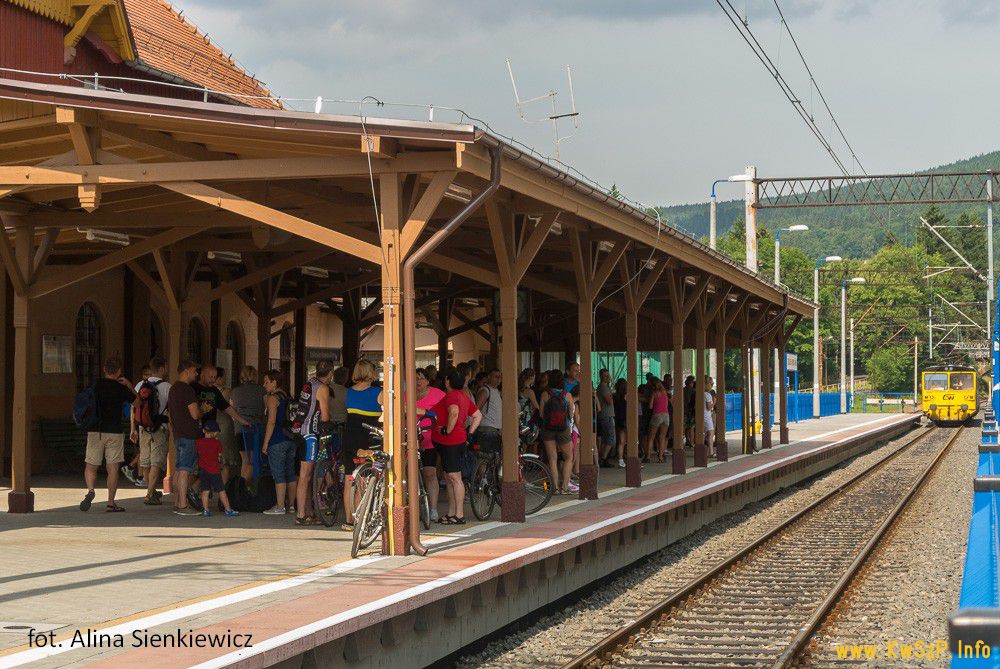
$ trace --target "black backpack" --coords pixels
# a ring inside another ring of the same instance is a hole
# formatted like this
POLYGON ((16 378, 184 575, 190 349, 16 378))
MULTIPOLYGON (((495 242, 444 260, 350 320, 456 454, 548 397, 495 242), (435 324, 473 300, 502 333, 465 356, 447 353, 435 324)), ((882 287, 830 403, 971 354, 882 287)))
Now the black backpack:
POLYGON ((75 424, 80 428, 87 431, 93 431, 98 427, 100 420, 100 415, 97 401, 97 397, 94 386, 89 386, 81 391, 74 399, 72 416, 75 424))
POLYGON ((564 392, 556 391, 550 391, 550 396, 546 401, 542 408, 542 428, 549 431, 562 431, 568 428, 568 417, 569 405, 564 392))
POLYGON ((274 479, 270 474, 262 474, 255 484, 256 491, 252 490, 241 476, 234 476, 226 483, 226 492, 233 509, 242 512, 260 513, 273 507, 276 503, 276 495, 274 479))
POLYGON ((291 404, 292 400, 289 397, 289 404, 286 410, 286 417, 285 422, 293 434, 302 434, 302 429, 312 405, 313 396, 312 382, 306 381, 300 390, 298 398, 293 409, 291 404))

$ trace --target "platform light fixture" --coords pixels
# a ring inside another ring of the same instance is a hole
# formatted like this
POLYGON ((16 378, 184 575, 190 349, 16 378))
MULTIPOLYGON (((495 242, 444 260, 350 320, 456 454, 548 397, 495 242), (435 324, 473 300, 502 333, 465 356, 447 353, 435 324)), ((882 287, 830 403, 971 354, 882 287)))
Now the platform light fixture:
POLYGON ((472 190, 466 187, 453 183, 448 186, 443 196, 460 202, 468 205, 472 198, 472 190))
POLYGON ((130 244, 130 238, 127 234, 110 231, 89 228, 79 229, 76 230, 83 235, 88 242, 99 242, 127 246, 130 244))
POLYGON ((302 275, 318 278, 329 278, 329 271, 322 268, 311 266, 302 266, 300 269, 302 275))
POLYGON ((216 259, 228 262, 237 263, 242 262, 242 256, 240 253, 228 251, 209 251, 207 254, 208 259, 212 260, 216 259))

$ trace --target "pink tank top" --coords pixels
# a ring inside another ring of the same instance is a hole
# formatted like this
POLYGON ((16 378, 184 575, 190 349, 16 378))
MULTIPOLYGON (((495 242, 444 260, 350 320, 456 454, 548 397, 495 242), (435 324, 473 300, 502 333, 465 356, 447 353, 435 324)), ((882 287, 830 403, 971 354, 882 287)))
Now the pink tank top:
POLYGON ((653 402, 653 414, 665 414, 669 413, 669 399, 667 393, 659 393, 655 398, 653 402))

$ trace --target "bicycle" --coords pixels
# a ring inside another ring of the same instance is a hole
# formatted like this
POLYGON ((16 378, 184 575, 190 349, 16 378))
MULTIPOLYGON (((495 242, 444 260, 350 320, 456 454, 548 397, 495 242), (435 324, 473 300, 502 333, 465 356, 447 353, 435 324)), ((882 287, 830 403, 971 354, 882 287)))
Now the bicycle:
MULTIPOLYGON (((502 504, 501 484, 502 476, 502 458, 499 452, 482 453, 476 445, 472 449, 479 454, 480 459, 473 477, 470 499, 472 509, 476 518, 481 521, 489 520, 495 506, 502 504)), ((531 515, 538 512, 548 504, 554 493, 554 482, 548 467, 537 455, 521 453, 518 461, 519 465, 518 480, 523 483, 525 495, 525 515, 531 515)))
MULTIPOLYGON (((382 532, 384 525, 384 503, 386 488, 385 472, 391 467, 391 456, 383 451, 383 431, 376 426, 364 425, 372 437, 373 443, 369 449, 365 449, 364 462, 355 472, 354 477, 355 485, 363 489, 360 501, 355 512, 355 522, 352 535, 352 558, 356 558, 360 551, 369 547, 382 532)), ((430 530, 430 511, 429 498, 423 484, 422 478, 418 477, 420 522, 425 530, 430 530)), ((422 429, 417 437, 422 436, 422 429)), ((408 486, 404 486, 404 490, 408 490, 408 486)))
MULTIPOLYGON (((342 505, 344 485, 346 478, 343 468, 327 446, 331 436, 322 437, 314 471, 312 491, 313 501, 317 516, 326 527, 331 527, 336 524, 342 505)), ((343 424, 336 424, 335 429, 342 432, 343 424)))

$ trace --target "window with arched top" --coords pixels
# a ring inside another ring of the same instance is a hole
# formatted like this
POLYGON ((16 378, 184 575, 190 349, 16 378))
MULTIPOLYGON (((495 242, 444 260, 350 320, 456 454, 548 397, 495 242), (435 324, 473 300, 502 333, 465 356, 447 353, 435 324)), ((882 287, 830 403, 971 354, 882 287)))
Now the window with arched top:
POLYGON ((193 317, 188 326, 186 337, 186 354, 188 359, 200 365, 205 362, 204 357, 205 349, 204 345, 205 339, 205 328, 201 320, 193 317))
POLYGON ((102 328, 100 319, 96 306, 88 301, 82 305, 78 312, 75 325, 74 347, 75 355, 75 371, 77 391, 90 386, 100 377, 102 350, 102 328))
POLYGON ((239 384, 239 376, 244 364, 244 339, 241 326, 235 321, 230 321, 227 325, 225 339, 225 348, 229 349, 232 353, 231 383, 235 386, 239 384))

